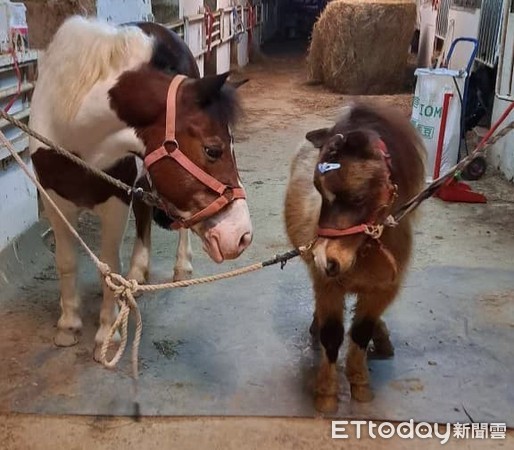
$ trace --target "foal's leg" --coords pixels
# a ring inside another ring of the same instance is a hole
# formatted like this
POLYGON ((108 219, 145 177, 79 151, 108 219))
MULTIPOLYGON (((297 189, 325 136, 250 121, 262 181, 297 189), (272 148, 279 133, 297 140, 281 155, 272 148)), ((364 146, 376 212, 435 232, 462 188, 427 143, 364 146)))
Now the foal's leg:
POLYGON ((178 281, 190 279, 193 271, 192 262, 192 252, 190 238, 190 233, 188 229, 179 229, 179 238, 177 247, 176 260, 174 268, 174 273, 173 280, 178 281))
POLYGON ((351 337, 346 362, 345 372, 351 387, 351 394, 353 399, 363 402, 370 402, 373 398, 373 393, 370 387, 369 380, 369 374, 367 364, 367 347, 375 331, 376 326, 380 324, 380 318, 387 307, 395 298, 397 291, 397 286, 387 290, 376 290, 372 292, 360 293, 358 297, 354 316, 350 332, 351 337))
MULTIPOLYGON (((101 221, 101 246, 100 259, 109 265, 112 271, 119 274, 121 269, 120 254, 120 248, 127 222, 129 211, 129 205, 116 197, 110 197, 105 203, 96 206, 94 210, 99 216, 101 221)), ((100 312, 100 325, 95 337, 96 346, 94 356, 98 362, 100 359, 100 353, 102 344, 116 318, 117 310, 114 294, 106 284, 102 277, 103 289, 103 299, 100 312)), ((116 338, 120 338, 117 334, 116 338)))
POLYGON ((344 334, 343 321, 344 297, 345 293, 342 287, 334 282, 327 283, 321 280, 315 281, 314 286, 316 305, 314 319, 317 322, 315 328, 319 329, 319 338, 323 349, 322 360, 317 375, 315 393, 315 406, 317 410, 324 412, 333 412, 337 411, 338 405, 338 377, 336 364, 340 347, 343 341, 344 334))
MULTIPOLYGON (((64 347, 75 345, 78 341, 77 335, 82 327, 82 322, 79 314, 80 298, 77 289, 77 265, 76 244, 75 239, 61 219, 43 197, 43 202, 47 216, 53 229, 55 240, 55 258, 57 271, 59 275, 60 285, 60 296, 61 314, 57 326, 58 330, 54 339, 55 345, 64 347)), ((71 202, 50 191, 49 193, 54 201, 74 228, 77 223, 79 209, 71 202)))
POLYGON ((128 279, 135 279, 139 284, 148 281, 150 261, 151 243, 152 207, 147 205, 139 200, 135 199, 132 205, 136 224, 136 239, 131 258, 130 269, 127 276, 128 279))

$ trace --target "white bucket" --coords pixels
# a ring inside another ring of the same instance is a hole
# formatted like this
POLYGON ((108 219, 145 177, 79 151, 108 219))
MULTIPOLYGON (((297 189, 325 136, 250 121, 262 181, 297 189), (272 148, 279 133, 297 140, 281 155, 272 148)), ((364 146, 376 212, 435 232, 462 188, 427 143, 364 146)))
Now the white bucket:
POLYGON ((438 168, 441 176, 457 163, 460 139, 461 103, 459 92, 463 96, 466 77, 466 72, 446 69, 417 69, 415 73, 417 79, 412 111, 411 122, 416 127, 424 142, 427 150, 426 181, 431 182, 434 178, 437 151, 442 122, 444 98, 447 93, 452 94, 447 115, 445 133, 441 156, 441 162, 438 168))

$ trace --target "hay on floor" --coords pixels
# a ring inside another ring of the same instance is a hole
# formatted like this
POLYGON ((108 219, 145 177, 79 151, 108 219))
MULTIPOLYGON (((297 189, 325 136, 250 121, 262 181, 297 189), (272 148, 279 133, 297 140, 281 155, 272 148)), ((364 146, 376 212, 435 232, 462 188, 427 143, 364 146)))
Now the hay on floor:
POLYGON ((382 94, 393 93, 401 89, 404 83, 410 42, 415 28, 416 6, 413 0, 334 0, 329 2, 314 27, 308 57, 309 74, 311 81, 323 83, 337 92, 349 94, 382 94))

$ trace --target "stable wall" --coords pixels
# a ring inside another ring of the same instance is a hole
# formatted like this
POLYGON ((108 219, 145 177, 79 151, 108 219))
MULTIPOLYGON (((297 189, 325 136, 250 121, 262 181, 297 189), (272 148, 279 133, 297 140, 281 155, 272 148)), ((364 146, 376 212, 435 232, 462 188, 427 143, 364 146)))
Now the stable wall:
POLYGON ((151 1, 149 0, 123 0, 123 3, 118 0, 97 0, 97 16, 115 24, 133 21, 145 21, 153 19, 151 1))
MULTIPOLYGON (((514 135, 512 132, 501 139, 494 145, 489 153, 488 162, 495 168, 501 171, 502 173, 509 181, 514 182, 514 135)), ((496 98, 493 107, 492 124, 496 121, 510 104, 510 102, 496 98)), ((504 126, 514 120, 514 113, 511 113, 502 125, 504 126)))
MULTIPOLYGON (((478 34, 480 17, 480 9, 464 8, 452 6, 449 11, 448 18, 448 24, 454 22, 453 33, 449 24, 448 28, 450 33, 447 37, 450 41, 450 42, 459 37, 464 37, 477 38, 478 34)), ((466 67, 472 50, 472 44, 464 42, 460 42, 456 47, 451 60, 450 68, 459 69, 466 67)))
MULTIPOLYGON (((187 31, 184 39, 194 56, 200 71, 202 77, 204 73, 204 56, 202 55, 204 38, 204 23, 203 19, 188 22, 187 31)), ((179 9, 179 13, 180 17, 189 16, 194 16, 203 13, 203 0, 180 0, 179 9)))
MULTIPOLYGON (((499 118, 514 99, 514 79, 513 74, 514 60, 514 13, 510 12, 508 17, 505 44, 503 50, 503 57, 499 62, 499 71, 496 89, 498 95, 505 97, 505 99, 495 98, 493 109, 492 122, 494 123, 499 118)), ((514 134, 512 131, 501 139, 494 145, 489 153, 489 163, 494 167, 500 170, 509 181, 514 181, 514 134)), ((500 128, 508 124, 514 120, 514 113, 511 113, 502 124, 500 128)))
MULTIPOLYGON (((230 70, 230 64, 231 44, 230 40, 219 45, 216 50, 216 68, 218 74, 226 72, 230 70)), ((230 14, 224 14, 221 26, 222 34, 223 32, 222 39, 224 39, 230 34, 231 22, 231 18, 230 14)), ((231 0, 217 0, 217 9, 227 8, 231 6, 231 0)))

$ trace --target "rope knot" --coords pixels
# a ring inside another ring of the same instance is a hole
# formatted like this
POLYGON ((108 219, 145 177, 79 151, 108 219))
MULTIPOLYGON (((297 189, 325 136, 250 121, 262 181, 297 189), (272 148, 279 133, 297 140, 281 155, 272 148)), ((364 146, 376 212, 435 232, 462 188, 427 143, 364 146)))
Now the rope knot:
POLYGON ((113 368, 121 358, 127 344, 128 336, 128 325, 130 313, 133 313, 136 320, 136 334, 133 345, 133 361, 132 359, 134 379, 137 379, 138 369, 137 359, 139 343, 141 338, 142 324, 140 311, 134 297, 134 293, 138 291, 139 285, 136 280, 132 279, 128 280, 119 274, 109 271, 103 274, 105 282, 114 294, 119 308, 119 312, 115 321, 112 325, 102 345, 100 359, 103 365, 109 368, 113 368), (115 354, 110 361, 107 358, 107 352, 108 348, 113 341, 115 333, 119 329, 121 332, 121 342, 115 354))
POLYGON ((393 228, 397 226, 398 224, 398 223, 395 218, 391 215, 389 215, 385 220, 383 224, 384 226, 393 228))
POLYGON ((139 286, 138 282, 134 279, 128 280, 119 274, 110 271, 106 273, 105 272, 104 277, 105 281, 108 286, 118 298, 129 301, 130 307, 133 308, 133 302, 129 300, 133 297, 134 293, 138 290, 139 286))
POLYGON ((384 228, 384 225, 380 224, 381 225, 366 225, 364 232, 365 234, 370 236, 373 239, 378 240, 381 236, 383 232, 384 228))

